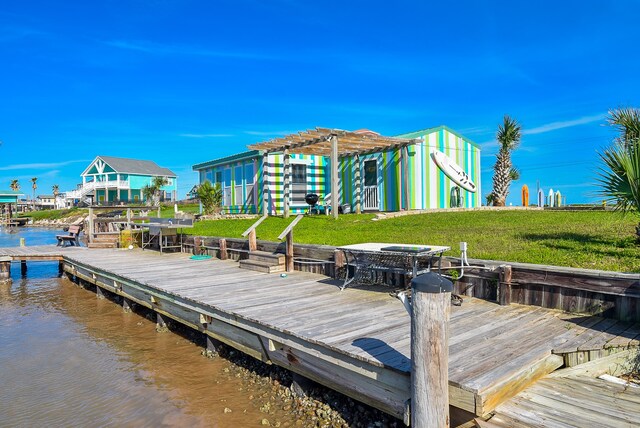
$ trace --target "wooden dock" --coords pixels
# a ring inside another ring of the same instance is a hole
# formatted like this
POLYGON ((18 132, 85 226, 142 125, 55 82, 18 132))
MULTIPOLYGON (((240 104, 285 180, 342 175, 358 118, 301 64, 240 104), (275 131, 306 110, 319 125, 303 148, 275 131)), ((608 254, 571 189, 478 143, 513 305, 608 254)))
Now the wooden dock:
MULTIPOLYGON (((62 260, 64 270, 69 274, 152 309, 162 315, 176 320, 266 362, 277 364, 400 418, 406 419, 410 394, 410 318, 400 301, 390 296, 388 288, 362 287, 340 290, 341 283, 322 275, 295 271, 283 276, 239 269, 237 262, 228 260, 191 260, 188 254, 161 254, 151 251, 46 247, 0 248, 0 256, 8 256, 16 260, 62 260)), ((579 363, 580 355, 609 355, 630 347, 637 347, 640 339, 640 326, 596 317, 569 314, 555 310, 514 304, 505 306, 475 298, 466 298, 461 307, 452 306, 449 345, 449 389, 450 405, 474 415, 484 416, 536 381, 569 362, 579 363)))

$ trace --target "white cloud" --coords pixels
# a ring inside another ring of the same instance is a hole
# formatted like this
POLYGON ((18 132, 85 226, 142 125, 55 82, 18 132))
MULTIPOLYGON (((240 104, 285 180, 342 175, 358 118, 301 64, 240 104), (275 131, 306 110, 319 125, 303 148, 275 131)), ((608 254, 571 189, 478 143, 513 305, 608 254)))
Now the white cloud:
POLYGON ((179 134, 180 137, 193 138, 219 138, 232 137, 235 135, 231 134, 202 134, 182 133, 184 134, 179 134))
POLYGON ((276 60, 280 58, 272 56, 251 52, 236 51, 214 50, 203 48, 198 46, 167 44, 162 44, 145 41, 110 40, 102 42, 108 46, 120 49, 137 51, 157 55, 184 55, 208 57, 227 58, 255 60, 276 60))
POLYGON ((244 131, 245 134, 255 136, 282 136, 292 134, 297 132, 295 131, 244 131))
POLYGON ((83 160, 74 160, 62 162, 54 163, 38 163, 20 164, 16 164, 4 166, 0 166, 0 171, 22 170, 25 169, 50 169, 57 168, 75 163, 85 162, 89 162, 92 160, 81 159, 83 160))
POLYGON ((536 127, 535 128, 525 129, 522 132, 523 135, 531 135, 544 133, 566 128, 573 127, 590 123, 603 120, 606 116, 606 114, 601 114, 582 117, 577 119, 562 121, 553 122, 536 127))

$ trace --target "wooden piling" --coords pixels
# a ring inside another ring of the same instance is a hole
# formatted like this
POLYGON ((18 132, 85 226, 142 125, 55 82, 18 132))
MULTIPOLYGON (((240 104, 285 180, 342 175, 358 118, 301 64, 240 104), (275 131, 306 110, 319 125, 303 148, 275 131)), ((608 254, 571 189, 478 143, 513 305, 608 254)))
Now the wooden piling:
POLYGON ((131 302, 128 298, 124 297, 122 299, 122 307, 124 312, 128 313, 132 311, 131 306, 131 302))
POLYGON ((512 267, 508 265, 500 266, 499 276, 498 293, 498 300, 500 305, 509 305, 511 302, 511 287, 512 271, 512 267))
POLYGON ((257 246, 256 233, 255 229, 253 229, 249 232, 248 239, 249 251, 255 251, 257 250, 257 246))
POLYGON ((220 259, 223 260, 229 259, 228 258, 227 243, 226 239, 222 238, 220 240, 219 238, 219 243, 220 259))
POLYGON ((411 427, 450 427, 449 417, 448 350, 449 321, 451 301, 452 283, 438 274, 432 272, 417 276, 412 281, 411 346, 411 427))
POLYGON ((286 268, 286 272, 290 272, 294 270, 294 259, 293 236, 293 229, 286 234, 286 252, 285 256, 286 268))
POLYGON ((27 275, 27 270, 28 270, 27 266, 27 262, 24 260, 23 260, 20 262, 21 266, 21 276, 23 276, 23 277, 27 275))
POLYGON ((12 282, 10 270, 11 261, 11 257, 0 257, 0 285, 4 285, 11 284, 12 282))

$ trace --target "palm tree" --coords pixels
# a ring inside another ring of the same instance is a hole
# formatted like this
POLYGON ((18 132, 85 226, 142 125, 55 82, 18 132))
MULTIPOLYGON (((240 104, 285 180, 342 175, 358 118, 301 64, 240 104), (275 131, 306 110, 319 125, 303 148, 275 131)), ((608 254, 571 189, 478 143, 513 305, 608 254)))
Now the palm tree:
POLYGON ((519 145, 521 137, 521 125, 515 120, 506 115, 503 117, 503 124, 499 125, 498 131, 496 137, 500 147, 494 167, 493 184, 493 189, 491 193, 491 198, 494 206, 505 206, 511 182, 519 178, 519 172, 512 164, 511 155, 512 151, 519 145))
POLYGON ((20 189, 20 185, 18 180, 16 179, 12 179, 10 185, 11 190, 15 191, 19 191, 20 189))
MULTIPOLYGON (((606 149, 599 156, 603 164, 598 170, 597 184, 600 189, 598 194, 614 204, 614 208, 624 214, 631 212, 638 213, 640 209, 640 109, 632 108, 626 108, 609 111, 608 123, 618 129, 620 135, 614 139, 612 146, 606 149)), ((640 224, 636 228, 637 238, 640 242, 640 224)))
POLYGON ((32 184, 33 196, 32 204, 34 211, 35 209, 35 195, 37 187, 37 182, 38 178, 37 177, 33 177, 31 180, 32 184))
POLYGON ((54 197, 54 208, 57 208, 57 198, 60 192, 59 191, 59 185, 55 184, 52 186, 52 190, 54 197))

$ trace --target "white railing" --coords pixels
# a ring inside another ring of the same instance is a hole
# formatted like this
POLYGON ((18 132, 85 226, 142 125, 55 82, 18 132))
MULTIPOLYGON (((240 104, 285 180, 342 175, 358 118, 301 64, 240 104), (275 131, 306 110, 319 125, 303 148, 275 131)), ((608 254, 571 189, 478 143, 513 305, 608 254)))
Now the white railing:
POLYGON ((363 209, 379 209, 379 201, 378 186, 364 186, 363 193, 363 209))
POLYGON ((128 181, 122 180, 112 180, 108 181, 95 181, 84 183, 80 189, 69 191, 66 192, 66 199, 80 199, 84 198, 87 194, 97 189, 112 188, 125 189, 129 189, 130 185, 128 181))

